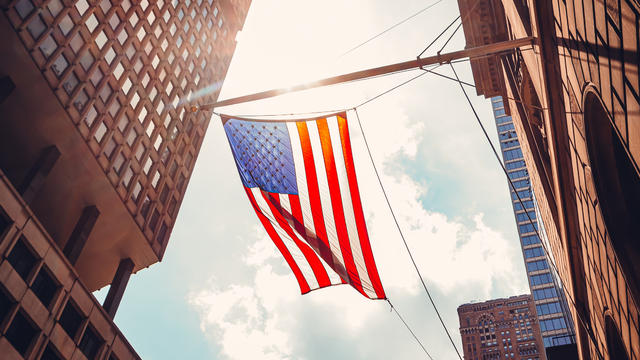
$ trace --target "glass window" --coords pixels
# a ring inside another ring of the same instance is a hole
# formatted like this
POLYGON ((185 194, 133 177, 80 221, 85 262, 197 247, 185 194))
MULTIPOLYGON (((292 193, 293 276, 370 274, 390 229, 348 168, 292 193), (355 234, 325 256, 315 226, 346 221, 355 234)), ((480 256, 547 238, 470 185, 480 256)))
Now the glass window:
POLYGON ((70 15, 65 15, 61 20, 59 24, 58 25, 61 31, 64 36, 67 36, 73 27, 74 26, 73 22, 69 16, 70 15))
POLYGON ((69 64, 64 55, 60 54, 56 59, 51 66, 51 68, 58 78, 59 77, 60 77, 67 68, 69 64))
POLYGON ((104 341, 96 332, 91 326, 87 326, 83 336, 78 347, 88 359, 95 359, 98 352, 104 343, 104 341))
POLYGON ((59 285, 57 281, 53 278, 46 266, 42 266, 31 287, 33 292, 46 308, 48 308, 57 292, 59 285))
POLYGON ((527 262, 526 264, 528 273, 529 272, 538 271, 548 269, 548 265, 546 260, 538 260, 537 261, 527 262))
POLYGON ((6 338, 20 354, 25 356, 31 344, 38 333, 37 329, 23 312, 24 311, 18 311, 14 317, 14 318, 6 333, 4 334, 6 338))
POLYGON ((77 333, 80 327, 83 320, 83 317, 73 302, 69 300, 66 305, 58 321, 60 326, 64 329, 71 339, 73 339, 77 333))
POLYGON ((38 39, 44 32, 46 30, 46 26, 43 20, 42 19, 41 15, 38 15, 33 18, 33 20, 27 25, 27 29, 34 39, 38 39))
POLYGON ((533 248, 525 249, 524 254, 525 254, 525 258, 530 258, 544 256, 544 252, 542 247, 535 247, 533 248))
POLYGON ((15 9, 19 16, 23 19, 25 19, 32 12, 34 8, 33 3, 29 0, 20 0, 15 4, 15 9))
POLYGON ((45 58, 49 58, 57 48, 57 44, 51 35, 48 35, 39 47, 42 53, 45 58))
POLYGON ((524 246, 540 243, 539 238, 538 239, 537 235, 530 235, 522 238, 522 242, 524 246))
POLYGON ((9 254, 7 259, 14 269, 26 282, 29 275, 35 266, 37 261, 36 257, 33 253, 28 247, 25 243, 22 237, 18 239, 18 240, 9 254))

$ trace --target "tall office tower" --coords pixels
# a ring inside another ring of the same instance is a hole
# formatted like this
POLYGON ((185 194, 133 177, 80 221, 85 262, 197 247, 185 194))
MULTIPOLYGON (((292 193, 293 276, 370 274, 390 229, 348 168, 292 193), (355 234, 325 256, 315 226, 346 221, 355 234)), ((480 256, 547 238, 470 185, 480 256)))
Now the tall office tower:
POLYGON ((491 99, 492 106, 497 128, 504 163, 510 178, 522 201, 522 205, 513 189, 509 184, 510 193, 525 263, 527 275, 537 314, 539 319, 545 348, 574 343, 571 316, 568 310, 565 298, 559 285, 541 242, 546 240, 544 233, 544 228, 537 220, 536 204, 524 158, 511 117, 506 115, 502 98, 498 96, 491 99), (538 234, 543 238, 540 240, 538 234))
POLYGON ((0 50, 0 280, 0 357, 7 359, 95 359, 130 359, 139 357, 112 321, 131 274, 161 261, 209 121, 206 113, 189 113, 187 106, 216 100, 235 48, 235 36, 243 24, 251 0, 76 0, 16 0, 0 2, 0 50), (98 303, 91 292, 111 283, 104 305, 98 303))
POLYGON ((485 302, 464 304, 458 307, 458 311, 464 356, 464 360, 489 360, 493 359, 538 360, 545 359, 544 348, 541 344, 540 328, 531 294, 491 300, 485 302))

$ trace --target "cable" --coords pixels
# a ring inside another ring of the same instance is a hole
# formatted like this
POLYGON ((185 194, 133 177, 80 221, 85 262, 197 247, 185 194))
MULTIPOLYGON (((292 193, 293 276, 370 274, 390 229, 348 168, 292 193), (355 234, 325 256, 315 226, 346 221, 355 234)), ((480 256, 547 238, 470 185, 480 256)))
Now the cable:
POLYGON ((433 360, 432 356, 428 352, 425 347, 404 319, 390 301, 391 300, 387 299, 392 311, 394 311, 398 317, 409 331, 416 341, 420 346, 429 358, 429 359, 433 360))
POLYGON ((429 72, 425 71, 391 88, 379 94, 374 97, 363 102, 353 107, 354 111, 357 108, 367 104, 368 103, 375 100, 384 95, 408 83, 413 81, 422 76, 427 74, 429 72))
POLYGON ((446 41, 442 47, 438 50, 437 54, 440 54, 442 51, 450 41, 455 35, 462 25, 462 21, 456 28, 446 41))
POLYGON ((444 0, 439 0, 435 2, 418 11, 410 16, 379 33, 361 43, 341 54, 338 58, 341 58, 350 53, 379 37, 398 26, 402 24, 424 12, 434 6, 443 1, 444 0))
POLYGON ((422 50, 422 52, 416 57, 419 58, 444 34, 459 18, 460 20, 460 15, 458 15, 441 33, 436 36, 436 38, 431 41, 432 42, 428 44, 426 48, 422 50))
MULTIPOLYGON (((491 141, 489 136, 484 127, 473 105, 452 64, 450 64, 455 76, 458 80, 458 82, 473 112, 475 117, 492 149, 493 152, 505 175, 519 202, 522 207, 525 208, 524 204, 513 183, 508 174, 507 170, 501 160, 494 145, 491 141)), ((588 334, 595 347, 600 359, 604 359, 603 355, 601 354, 596 340, 592 332, 587 325, 587 324, 580 314, 576 302, 568 291, 564 284, 557 266, 554 261, 548 261, 550 262, 560 281, 565 296, 568 297, 576 310, 576 314, 580 323, 588 334)), ((537 228, 534 227, 535 232, 548 259, 551 260, 550 254, 537 228)), ((534 223, 526 210, 524 211, 530 222, 534 223)))
POLYGON ((459 359, 463 360, 446 326, 434 301, 429 291, 417 265, 409 248, 389 200, 384 187, 371 153, 357 110, 357 108, 354 108, 358 124, 365 143, 366 148, 377 178, 390 211, 393 219, 412 263, 417 273, 425 291, 437 315, 439 320, 443 327, 459 359))

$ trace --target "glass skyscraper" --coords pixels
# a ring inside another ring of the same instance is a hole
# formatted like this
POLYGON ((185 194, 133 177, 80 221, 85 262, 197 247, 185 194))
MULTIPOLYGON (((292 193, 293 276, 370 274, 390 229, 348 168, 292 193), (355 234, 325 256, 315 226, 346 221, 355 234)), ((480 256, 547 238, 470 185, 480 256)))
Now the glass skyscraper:
POLYGON ((511 197, 530 288, 535 304, 545 348, 574 343, 571 316, 566 305, 566 301, 553 270, 550 265, 550 259, 546 256, 541 240, 546 241, 544 229, 541 222, 537 222, 537 208, 528 173, 518 138, 511 117, 505 113, 504 105, 501 97, 494 97, 491 101, 499 138, 504 164, 515 189, 508 185, 511 197))

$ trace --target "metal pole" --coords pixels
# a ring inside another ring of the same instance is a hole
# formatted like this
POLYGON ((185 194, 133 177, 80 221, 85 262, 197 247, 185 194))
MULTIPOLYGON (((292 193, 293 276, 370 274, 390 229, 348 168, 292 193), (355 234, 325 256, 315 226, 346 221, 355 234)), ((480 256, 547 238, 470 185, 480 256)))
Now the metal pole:
POLYGON ((535 44, 535 37, 525 37, 525 38, 510 40, 476 47, 444 54, 439 54, 432 56, 358 71, 341 75, 326 78, 285 88, 274 89, 215 102, 198 107, 191 107, 193 112, 201 110, 211 110, 218 107, 226 106, 269 98, 289 93, 325 86, 374 77, 377 76, 425 66, 440 63, 440 64, 463 58, 471 58, 488 55, 529 45, 535 44))

